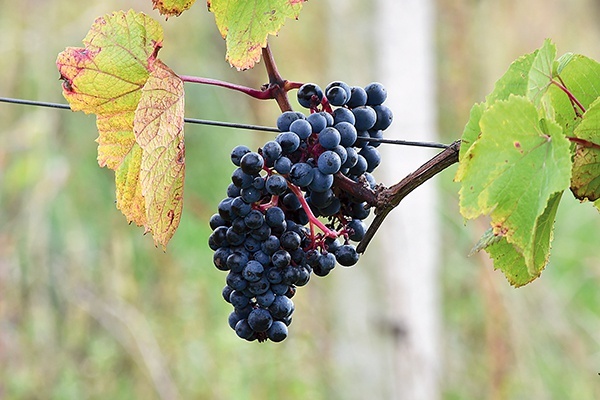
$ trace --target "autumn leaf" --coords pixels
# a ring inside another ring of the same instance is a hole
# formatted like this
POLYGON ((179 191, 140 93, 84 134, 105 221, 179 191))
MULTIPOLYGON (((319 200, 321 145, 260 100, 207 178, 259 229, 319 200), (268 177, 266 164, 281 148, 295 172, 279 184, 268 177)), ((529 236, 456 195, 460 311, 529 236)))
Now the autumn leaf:
POLYGON ((134 129, 137 142, 143 150, 143 156, 141 162, 140 179, 145 202, 148 225, 156 243, 165 246, 173 235, 179 224, 183 205, 183 189, 185 169, 184 159, 185 151, 183 134, 184 118, 184 96, 183 83, 177 75, 158 59, 153 63, 150 76, 142 90, 142 96, 135 114, 134 129))
POLYGON ((262 48, 266 47, 268 35, 276 35, 283 25, 286 18, 292 18, 297 19, 302 7, 303 0, 207 0, 208 10, 214 13, 217 26, 221 34, 226 41, 227 50, 226 59, 239 70, 243 70, 251 68, 260 60, 262 48))
POLYGON ((187 10, 194 4, 196 0, 152 0, 155 9, 157 9, 162 15, 166 15, 167 17, 174 16, 179 16, 183 12, 187 10))
POLYGON ((96 19, 84 41, 84 48, 68 48, 57 56, 57 66, 63 80, 63 94, 73 110, 96 114, 98 131, 98 163, 115 171, 117 206, 129 221, 144 227, 153 234, 156 243, 165 246, 176 229, 181 212, 182 187, 165 190, 164 186, 169 182, 168 174, 183 182, 183 166, 176 162, 183 162, 183 86, 179 78, 155 57, 162 46, 163 30, 156 21, 142 13, 120 11, 96 19), (177 155, 173 164, 165 164, 165 159, 172 156, 170 148, 162 157, 157 157, 156 143, 144 134, 158 136, 176 136, 167 143, 160 144, 175 146, 177 155), (153 114, 148 104, 149 99, 165 106, 160 116, 153 114), (156 83, 157 75, 165 78, 164 87, 156 83), (155 116, 158 122, 146 121, 149 116, 155 116), (148 159, 157 162, 155 172, 148 159), (174 126, 164 125, 165 120, 170 121, 174 126), (173 198, 165 198, 165 192, 171 194, 173 198), (134 127, 140 129, 135 136, 134 127))

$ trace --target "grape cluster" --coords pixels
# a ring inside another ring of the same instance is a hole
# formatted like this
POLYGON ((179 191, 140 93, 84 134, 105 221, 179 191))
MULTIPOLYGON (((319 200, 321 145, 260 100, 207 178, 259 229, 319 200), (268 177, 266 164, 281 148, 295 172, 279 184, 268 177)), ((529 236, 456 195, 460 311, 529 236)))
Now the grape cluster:
POLYGON ((214 251, 213 263, 219 270, 228 271, 222 297, 235 308, 229 317, 229 324, 239 337, 250 340, 282 342, 287 336, 294 308, 292 300, 297 288, 307 284, 312 274, 324 277, 338 264, 352 267, 360 258, 350 241, 360 242, 366 231, 363 221, 369 214, 369 205, 335 186, 336 176, 342 176, 373 188, 376 182, 371 173, 380 163, 381 158, 376 148, 380 143, 369 140, 379 138, 392 121, 392 112, 383 104, 387 95, 384 87, 376 82, 364 87, 350 86, 342 82, 332 82, 324 91, 315 84, 306 84, 298 89, 298 102, 311 111, 309 116, 293 111, 284 112, 277 118, 278 135, 255 152, 242 144, 231 151, 231 161, 237 167, 232 174, 226 198, 220 202, 217 213, 211 217, 210 224, 213 231, 209 238, 209 245, 214 251))

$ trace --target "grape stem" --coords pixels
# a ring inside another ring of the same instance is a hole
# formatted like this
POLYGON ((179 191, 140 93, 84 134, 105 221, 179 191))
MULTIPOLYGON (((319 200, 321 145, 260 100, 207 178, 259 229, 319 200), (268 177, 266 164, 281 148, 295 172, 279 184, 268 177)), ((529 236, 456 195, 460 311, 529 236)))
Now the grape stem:
POLYGON ((323 233, 325 237, 336 238, 339 236, 337 232, 330 229, 321 222, 313 213, 305 199, 303 194, 299 187, 295 185, 288 181, 288 187, 296 196, 300 202, 309 219, 309 223, 311 232, 311 236, 314 237, 314 226, 317 226, 323 233))
POLYGON ((179 75, 179 77, 182 81, 186 82, 210 85, 222 87, 238 91, 243 93, 249 96, 257 99, 266 100, 274 98, 273 94, 268 88, 265 90, 259 90, 244 86, 228 82, 215 79, 194 76, 184 75, 179 75))
POLYGON ((273 54, 268 44, 262 50, 262 54, 269 79, 269 83, 266 89, 276 101, 281 111, 281 112, 292 111, 292 108, 287 95, 286 82, 279 73, 273 54))
MULTIPOLYGON (((357 252, 363 253, 386 217, 405 197, 422 184, 450 166, 458 162, 458 158, 460 147, 460 139, 450 144, 446 149, 439 153, 413 172, 396 184, 388 188, 383 187, 376 189, 375 216, 373 221, 370 225, 364 237, 357 247, 357 252)), ((356 195, 353 191, 351 195, 356 195)), ((363 201, 368 201, 365 197, 363 201)))
POLYGON ((585 113, 586 111, 585 107, 582 104, 570 91, 564 84, 553 79, 552 79, 550 84, 554 84, 556 86, 566 94, 571 102, 579 107, 582 113, 585 113))
POLYGON ((266 100, 275 99, 281 111, 291 111, 292 108, 287 95, 287 91, 299 88, 302 84, 298 82, 288 82, 282 78, 278 70, 272 53, 268 45, 262 49, 262 53, 268 75, 269 83, 263 86, 260 90, 228 82, 215 79, 186 75, 178 75, 182 81, 186 82, 210 85, 222 87, 241 92, 255 99, 266 100))

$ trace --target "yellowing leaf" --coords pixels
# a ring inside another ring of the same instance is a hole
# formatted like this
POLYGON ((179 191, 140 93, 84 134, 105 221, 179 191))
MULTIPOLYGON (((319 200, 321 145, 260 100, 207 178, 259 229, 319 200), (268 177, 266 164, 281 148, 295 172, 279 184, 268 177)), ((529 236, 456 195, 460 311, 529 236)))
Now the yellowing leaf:
MULTIPOLYGON (((68 48, 57 56, 57 66, 63 80, 63 94, 73 109, 96 114, 98 131, 98 164, 115 170, 117 205, 129 222, 133 222, 154 234, 155 242, 166 246, 177 226, 181 212, 182 185, 179 189, 165 193, 165 178, 161 181, 160 174, 173 173, 161 163, 153 178, 145 178, 150 169, 148 159, 157 160, 157 149, 148 144, 149 140, 143 133, 136 138, 133 125, 143 123, 141 131, 151 132, 154 125, 147 120, 150 107, 147 102, 170 106, 162 111, 169 117, 160 116, 161 124, 166 117, 175 127, 162 125, 153 131, 157 135, 161 134, 171 135, 173 129, 177 130, 178 139, 172 139, 169 143, 181 148, 181 161, 183 161, 183 84, 156 56, 162 46, 163 32, 159 24, 151 18, 142 13, 121 11, 96 19, 84 41, 85 48, 68 48), (164 70, 170 73, 165 82, 169 87, 162 87, 156 84, 156 73, 163 77, 164 70), (177 93, 177 100, 173 101, 173 93, 177 93), (170 220, 168 227, 163 223, 170 220), (173 195, 171 199, 163 196, 173 195)), ((180 171, 173 174, 183 183, 183 166, 178 166, 180 171)))
POLYGON ((184 96, 183 81, 158 59, 152 66, 151 74, 142 91, 142 96, 134 120, 134 130, 137 142, 143 150, 141 163, 140 180, 145 201, 148 224, 156 243, 165 246, 171 238, 179 224, 183 203, 183 188, 185 169, 184 161, 185 151, 183 132, 184 120, 184 96))
MULTIPOLYGON (((460 211, 465 218, 472 219, 485 214, 490 214, 493 233, 506 239, 494 248, 502 248, 502 254, 507 254, 506 245, 512 246, 514 251, 519 254, 529 276, 536 277, 545 265, 548 253, 540 255, 539 237, 550 238, 545 229, 553 223, 539 219, 549 207, 549 202, 555 195, 569 187, 571 172, 569 142, 562 133, 562 128, 552 121, 541 119, 532 101, 523 96, 511 96, 506 100, 498 101, 484 111, 479 123, 481 134, 465 153, 459 165, 455 180, 461 181, 460 198, 460 211)), ((506 273, 511 267, 508 262, 494 264, 506 273)), ((549 250, 549 241, 545 247, 549 250)))
POLYGON ((287 17, 297 19, 304 0, 207 0, 208 10, 214 13, 217 26, 221 34, 226 40, 227 51, 226 58, 230 64, 240 70, 250 69, 260 60, 262 48, 266 47, 268 35, 276 35, 287 17))
POLYGON ((184 11, 190 8, 194 4, 196 0, 152 0, 155 8, 162 14, 168 16, 178 16, 184 11))
POLYGON ((573 133, 577 144, 576 151, 573 160, 573 171, 571 185, 571 190, 575 197, 581 200, 586 200, 595 201, 600 199, 600 100, 594 101, 583 115, 580 124, 575 128, 573 133))

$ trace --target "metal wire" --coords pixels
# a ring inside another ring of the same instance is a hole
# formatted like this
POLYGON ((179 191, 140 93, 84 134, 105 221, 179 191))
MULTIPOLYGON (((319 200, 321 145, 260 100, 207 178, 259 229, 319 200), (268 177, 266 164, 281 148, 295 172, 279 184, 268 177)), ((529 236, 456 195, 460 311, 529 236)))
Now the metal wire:
MULTIPOLYGON (((250 124, 236 123, 190 118, 184 118, 185 123, 241 129, 272 132, 278 133, 279 129, 275 127, 269 127, 250 124)), ((439 148, 444 149, 450 146, 441 143, 399 140, 380 138, 366 138, 358 138, 358 140, 373 142, 409 146, 433 148, 439 148)), ((0 102, 23 105, 25 105, 70 110, 70 106, 67 104, 39 101, 12 98, 0 97, 0 102)))

